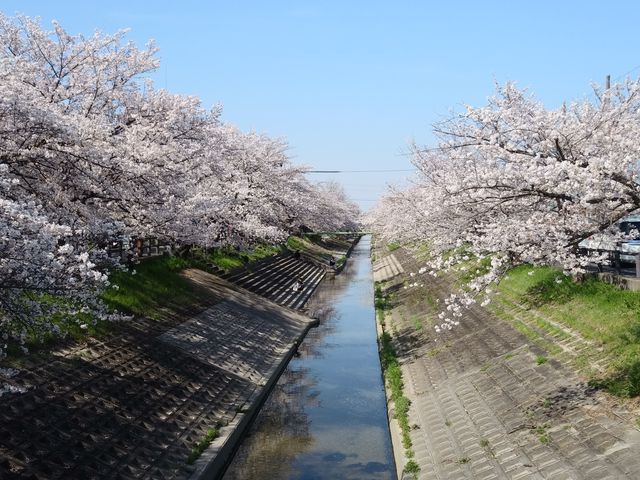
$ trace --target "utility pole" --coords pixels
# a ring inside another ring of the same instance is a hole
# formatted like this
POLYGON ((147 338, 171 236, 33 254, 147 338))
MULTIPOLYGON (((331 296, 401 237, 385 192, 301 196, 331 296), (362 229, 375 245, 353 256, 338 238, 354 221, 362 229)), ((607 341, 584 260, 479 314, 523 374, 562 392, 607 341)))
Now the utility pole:
POLYGON ((607 75, 605 84, 606 90, 609 90, 611 85, 611 76, 609 75, 607 75))

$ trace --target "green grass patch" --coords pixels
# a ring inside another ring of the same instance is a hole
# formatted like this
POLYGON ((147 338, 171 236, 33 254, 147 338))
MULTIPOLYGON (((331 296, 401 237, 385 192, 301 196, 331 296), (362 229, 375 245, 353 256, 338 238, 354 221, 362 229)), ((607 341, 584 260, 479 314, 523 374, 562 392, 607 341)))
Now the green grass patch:
POLYGON ((296 236, 291 236, 287 239, 286 246, 291 250, 304 250, 308 245, 307 241, 303 238, 296 236))
POLYGON ((193 464, 201 455, 204 451, 212 442, 219 434, 218 428, 214 428, 208 430, 204 438, 193 447, 187 459, 187 464, 193 464))
MULTIPOLYGON (((577 331, 585 338, 602 347, 604 355, 610 360, 608 372, 599 378, 593 378, 591 383, 605 388, 610 392, 618 396, 632 397, 640 395, 640 292, 623 290, 594 278, 589 278, 581 282, 576 282, 565 276, 557 269, 549 267, 533 267, 524 265, 512 269, 498 287, 497 289, 540 312, 543 316, 577 331)), ((545 325, 539 324, 540 327, 565 339, 567 334, 549 324, 545 325)), ((496 313, 503 317, 509 315, 497 308, 496 313)))
POLYGON ((101 296, 109 306, 117 310, 153 318, 159 307, 170 305, 186 305, 194 300, 195 296, 192 285, 184 278, 179 275, 180 271, 189 267, 196 266, 196 262, 178 257, 168 256, 163 256, 146 260, 137 265, 129 271, 116 271, 111 274, 110 279, 115 288, 110 288, 101 296))
POLYGON ((237 253, 222 249, 216 249, 207 255, 203 257, 203 260, 209 260, 212 264, 221 269, 225 271, 229 271, 235 268, 243 266, 245 262, 244 262, 237 253))
POLYGON ((204 250, 202 249, 196 249, 192 251, 191 258, 200 262, 206 267, 211 264, 227 272, 235 268, 237 268, 252 262, 255 262, 282 252, 285 247, 265 244, 259 244, 248 250, 240 251, 229 247, 204 250))
POLYGON ((398 243, 394 242, 387 244, 387 248, 389 252, 392 252, 399 249, 402 246, 398 243))
POLYGON ((170 256, 163 256, 145 259, 127 271, 114 271, 110 276, 110 281, 117 287, 109 288, 102 296, 109 306, 117 310, 153 318, 158 307, 170 305, 186 305, 193 301, 196 297, 193 287, 188 281, 180 275, 180 271, 186 268, 199 268, 206 271, 212 264, 226 271, 280 253, 281 247, 269 245, 258 245, 250 250, 242 252, 226 248, 205 250, 193 248, 188 257, 170 256))
POLYGON ((459 263, 453 268, 461 273, 458 277, 457 284, 463 288, 467 286, 471 281, 489 272, 491 265, 491 257, 485 257, 480 259, 470 254, 466 255, 470 258, 467 260, 459 263))
POLYGON ((283 247, 275 245, 262 244, 257 246, 248 251, 240 253, 240 257, 242 258, 245 263, 258 261, 271 256, 277 255, 283 251, 283 247))
POLYGON ((526 323, 519 318, 507 312, 499 300, 491 303, 487 308, 496 315, 509 321, 510 321, 514 328, 525 336, 534 344, 552 354, 558 354, 562 352, 562 348, 554 343, 547 341, 541 332, 526 323))
POLYGON ((427 243, 421 243, 423 244, 416 245, 414 255, 416 259, 421 262, 426 261, 431 258, 431 249, 427 243))

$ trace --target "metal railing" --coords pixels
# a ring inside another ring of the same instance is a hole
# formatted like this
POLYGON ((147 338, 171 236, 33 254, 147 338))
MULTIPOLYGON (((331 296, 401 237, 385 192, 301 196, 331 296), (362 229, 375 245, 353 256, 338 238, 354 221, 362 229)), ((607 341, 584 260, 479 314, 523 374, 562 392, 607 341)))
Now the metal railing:
POLYGON ((111 241, 107 248, 107 253, 110 258, 119 258, 124 261, 126 261, 137 258, 143 258, 161 255, 172 252, 172 245, 156 238, 137 238, 129 241, 121 240, 111 241))

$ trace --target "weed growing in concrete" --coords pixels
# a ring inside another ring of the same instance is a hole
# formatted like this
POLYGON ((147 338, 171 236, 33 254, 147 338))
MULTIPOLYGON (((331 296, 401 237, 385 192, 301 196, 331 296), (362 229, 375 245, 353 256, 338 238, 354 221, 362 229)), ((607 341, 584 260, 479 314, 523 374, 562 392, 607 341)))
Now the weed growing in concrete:
POLYGON ((547 445, 550 443, 550 439, 548 431, 550 425, 546 424, 542 424, 544 425, 539 425, 533 429, 533 433, 537 435, 539 440, 542 444, 547 445))
POLYGON ((377 284, 375 288, 375 292, 374 296, 375 302, 375 308, 383 312, 391 308, 390 300, 390 296, 383 293, 381 284, 377 284))
POLYGON ((404 471, 408 473, 413 475, 415 477, 420 470, 419 466, 414 460, 410 460, 405 466, 405 467, 404 471))
POLYGON ((470 462, 470 458, 468 457, 462 457, 456 461, 456 463, 461 464, 466 464, 470 462))
POLYGON ((218 428, 214 428, 208 430, 204 438, 199 442, 195 446, 192 450, 187 460, 187 464, 193 464, 201 455, 207 447, 211 444, 214 439, 218 436, 219 432, 218 428))
POLYGON ((479 442, 480 447, 484 449, 485 449, 488 454, 495 458, 495 452, 491 446, 489 440, 485 438, 481 438, 479 442))
POLYGON ((544 356, 538 356, 536 359, 536 363, 539 365, 541 365, 547 362, 548 359, 544 356))
MULTIPOLYGON (((391 336, 385 331, 380 338, 380 353, 381 363, 386 381, 390 392, 390 396, 395 406, 395 417, 399 424, 402 434, 402 441, 407 458, 412 458, 414 454, 412 448, 412 442, 410 436, 411 427, 408 419, 408 415, 410 404, 410 400, 403 394, 404 384, 400 367, 396 354, 391 341, 391 336)), ((411 460, 417 469, 414 473, 419 471, 419 466, 412 460, 411 460)))
MULTIPOLYGON (((403 394, 404 384, 400 367, 395 350, 393 347, 390 334, 384 330, 379 340, 380 344, 380 360, 390 397, 394 403, 395 409, 395 415, 402 433, 402 442, 405 449, 405 454, 406 458, 410 459, 404 470, 415 477, 420 470, 419 466, 413 459, 414 455, 410 433, 412 427, 409 423, 408 414, 410 406, 410 400, 403 394)), ((390 296, 383 293, 382 287, 379 283, 375 283, 375 307, 381 326, 385 328, 385 312, 392 308, 390 296)))
POLYGON ((383 293, 380 283, 376 283, 374 297, 374 302, 377 315, 380 323, 383 328, 386 326, 385 317, 385 313, 392 308, 391 303, 391 296, 383 293))

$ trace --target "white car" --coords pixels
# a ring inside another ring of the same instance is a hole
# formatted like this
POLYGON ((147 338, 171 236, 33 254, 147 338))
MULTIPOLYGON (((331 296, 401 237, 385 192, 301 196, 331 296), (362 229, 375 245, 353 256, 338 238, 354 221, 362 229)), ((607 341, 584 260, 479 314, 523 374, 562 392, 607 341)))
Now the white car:
POLYGON ((634 236, 635 240, 615 241, 601 236, 595 235, 579 243, 579 248, 589 251, 610 252, 612 255, 619 254, 619 261, 623 263, 636 263, 636 258, 640 253, 640 215, 630 215, 622 219, 617 222, 620 230, 627 234, 634 236))

